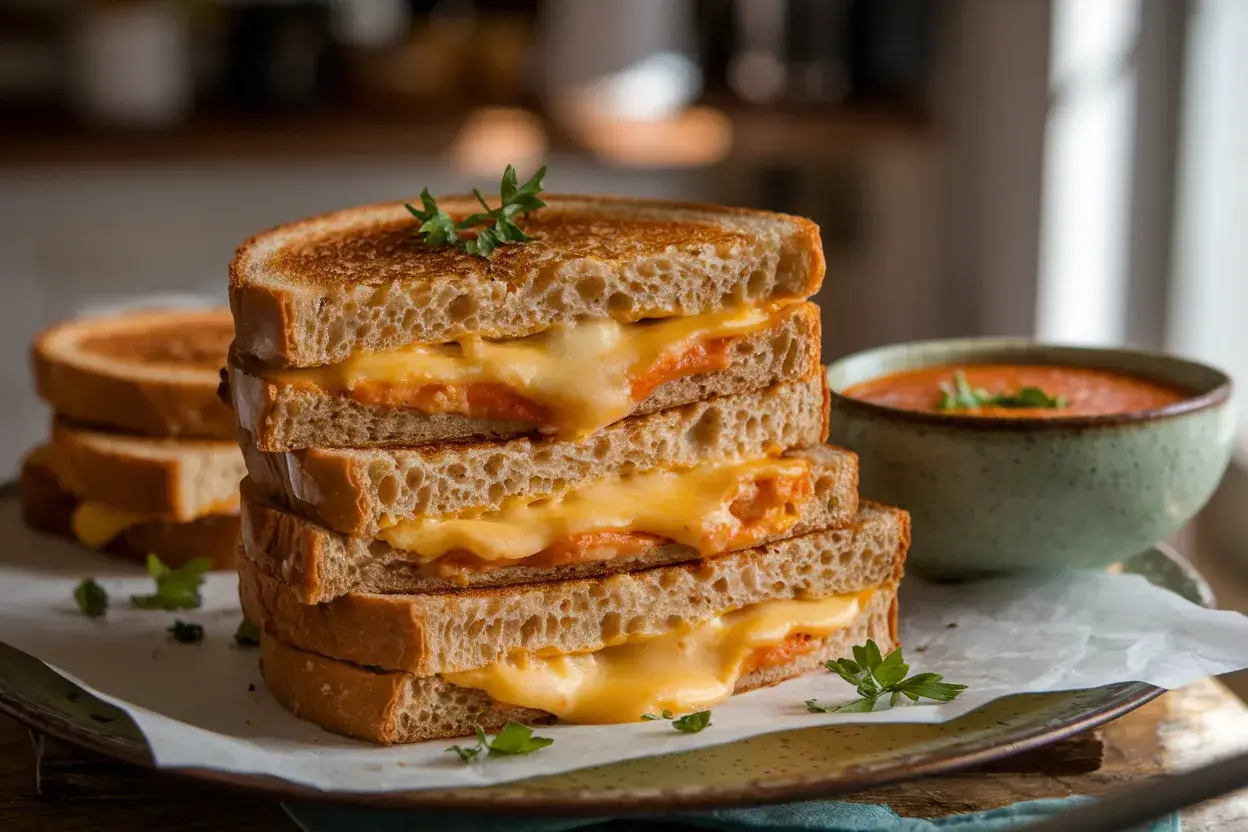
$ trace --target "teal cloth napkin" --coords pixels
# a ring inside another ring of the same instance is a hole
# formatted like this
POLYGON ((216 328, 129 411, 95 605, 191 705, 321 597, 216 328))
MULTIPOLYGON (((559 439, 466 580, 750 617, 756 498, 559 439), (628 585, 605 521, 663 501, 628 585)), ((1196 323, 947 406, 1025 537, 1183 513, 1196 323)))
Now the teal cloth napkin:
MULTIPOLYGON (((940 829, 961 832, 987 832, 1016 829, 1052 816, 1090 798, 1076 797, 1024 802, 986 812, 927 819, 902 818, 886 806, 835 801, 812 801, 764 807, 638 817, 613 821, 603 818, 538 818, 490 815, 430 814, 399 810, 375 810, 320 804, 286 804, 282 807, 304 832, 410 832, 435 827, 458 832, 556 832, 593 827, 610 822, 614 828, 642 829, 676 825, 733 832, 764 830, 772 832, 932 832, 940 829)), ((1139 829, 1135 832, 1181 832, 1179 817, 1173 816, 1139 829)))

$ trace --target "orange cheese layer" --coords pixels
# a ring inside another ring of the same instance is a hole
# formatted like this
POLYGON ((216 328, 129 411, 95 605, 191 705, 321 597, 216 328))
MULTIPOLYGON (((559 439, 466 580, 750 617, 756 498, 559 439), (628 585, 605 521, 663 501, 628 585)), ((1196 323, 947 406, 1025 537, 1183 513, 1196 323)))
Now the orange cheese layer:
POLYGON ((779 599, 750 605, 695 625, 682 625, 662 635, 608 646, 594 652, 544 656, 523 653, 475 670, 441 675, 450 683, 485 691, 493 700, 506 705, 541 709, 571 723, 600 724, 636 721, 643 714, 668 710, 680 714, 711 708, 731 696, 740 678, 754 671, 780 666, 816 649, 820 640, 852 624, 877 590, 817 599, 779 599))
POLYGON ((458 343, 412 346, 356 356, 333 366, 267 372, 264 376, 269 381, 344 395, 367 404, 412 408, 428 414, 450 413, 472 418, 536 423, 545 432, 571 436, 585 435, 626 416, 659 385, 687 376, 723 369, 728 364, 728 349, 735 339, 776 326, 788 303, 762 307, 746 306, 713 313, 624 324, 607 319, 560 326, 524 339, 501 341, 467 338, 458 343))
POLYGON ((813 496, 813 479, 808 461, 802 458, 766 458, 707 464, 684 470, 658 470, 600 480, 546 498, 522 495, 509 498, 498 510, 445 517, 420 517, 393 523, 379 532, 377 536, 395 548, 413 552, 426 564, 437 562, 443 574, 518 565, 534 566, 612 559, 626 556, 661 541, 679 542, 706 554, 751 546, 771 535, 782 533, 798 523, 803 505, 813 496))

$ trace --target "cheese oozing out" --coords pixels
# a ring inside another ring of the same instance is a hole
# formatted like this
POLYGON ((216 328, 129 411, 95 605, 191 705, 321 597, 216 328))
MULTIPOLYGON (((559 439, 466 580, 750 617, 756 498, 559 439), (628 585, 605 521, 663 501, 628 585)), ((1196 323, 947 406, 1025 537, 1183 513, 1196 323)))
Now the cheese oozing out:
POLYGON ((799 522, 802 506, 814 491, 808 460, 797 457, 756 459, 706 464, 685 470, 655 470, 595 481, 546 498, 521 494, 507 499, 499 510, 440 517, 421 517, 400 521, 381 530, 377 536, 395 548, 413 552, 426 563, 453 552, 465 552, 485 562, 511 562, 535 556, 553 546, 599 532, 648 534, 694 547, 704 554, 752 545, 769 535, 782 533, 799 522))
POLYGON ((605 647, 594 652, 548 656, 522 654, 474 670, 441 674, 451 684, 482 690, 498 703, 544 710, 569 723, 602 724, 635 721, 644 713, 661 713, 664 709, 680 714, 711 708, 731 696, 740 677, 754 668, 750 662, 761 652, 781 645, 798 633, 820 639, 851 625, 874 594, 870 591, 813 600, 780 599, 756 603, 693 626, 681 626, 660 636, 605 647))
MULTIPOLYGON (((654 385, 645 383, 652 373, 662 374, 661 381, 721 367, 726 359, 687 363, 676 360, 697 346, 762 330, 774 325, 786 305, 745 306, 701 315, 678 317, 626 324, 609 319, 557 325, 544 332, 522 339, 494 341, 471 336, 449 344, 417 344, 391 350, 360 354, 331 366, 267 372, 264 377, 270 381, 349 395, 370 385, 413 391, 436 388, 438 395, 418 399, 417 410, 441 401, 437 412, 459 412, 473 417, 465 390, 473 385, 498 386, 545 411, 542 431, 572 436, 585 435, 629 415, 654 385)), ((509 418, 496 413, 492 418, 509 418)))

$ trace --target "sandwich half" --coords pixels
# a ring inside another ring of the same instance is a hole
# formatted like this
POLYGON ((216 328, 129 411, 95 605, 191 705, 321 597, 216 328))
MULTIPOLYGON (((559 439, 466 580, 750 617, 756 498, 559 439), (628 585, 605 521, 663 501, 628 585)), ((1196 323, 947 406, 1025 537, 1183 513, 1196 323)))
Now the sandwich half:
POLYGON ((405 595, 351 594, 315 607, 302 604, 240 553, 240 594, 245 612, 262 627, 262 666, 268 687, 288 709, 332 731, 384 744, 469 735, 477 725, 492 731, 509 721, 626 722, 666 709, 680 714, 712 707, 732 694, 808 672, 871 637, 885 650, 896 644, 896 593, 909 540, 909 517, 902 511, 867 505, 850 528, 817 532, 733 554, 599 579, 560 581, 503 588, 405 595))
POLYGON ((397 541, 426 519, 464 513, 501 510, 509 500, 549 498, 585 481, 603 481, 662 470, 685 470, 709 464, 751 466, 761 474, 769 472, 765 463, 786 449, 821 445, 827 432, 827 388, 821 373, 802 381, 779 385, 766 390, 711 399, 617 422, 588 437, 573 439, 550 438, 361 449, 314 448, 284 452, 261 452, 244 432, 241 444, 250 479, 262 493, 297 513, 344 534, 375 537, 404 549, 397 541))
MULTIPOLYGON (((621 419, 715 396, 732 395, 806 377, 817 367, 820 341, 818 309, 802 300, 817 292, 825 271, 817 227, 805 219, 764 212, 649 201, 553 196, 524 222, 532 242, 497 249, 488 260, 451 249, 432 249, 420 243, 412 218, 400 203, 352 209, 280 227, 244 243, 231 266, 231 302, 237 331, 227 382, 240 424, 263 451, 507 437, 535 433, 580 437, 621 419)), ((454 218, 477 210, 475 201, 451 198, 440 203, 454 218)))
POLYGON ((343 534, 283 509, 264 496, 248 479, 242 484, 243 553, 263 571, 280 578, 288 591, 303 604, 317 604, 351 592, 406 593, 595 577, 692 560, 852 523, 857 511, 857 459, 852 453, 824 445, 742 463, 738 461, 580 481, 548 497, 508 497, 497 510, 476 509, 416 520, 386 539, 343 534))
POLYGON ((32 344, 31 357, 37 393, 60 415, 85 424, 150 436, 198 438, 229 440, 237 435, 232 411, 217 396, 220 375, 233 334, 233 321, 227 309, 169 310, 165 309, 74 319, 57 325, 42 333, 32 344))
POLYGON ((57 419, 49 442, 36 449, 22 462, 20 496, 25 523, 40 530, 77 540, 88 547, 141 559, 151 552, 168 565, 179 565, 197 556, 211 559, 218 568, 233 568, 233 551, 239 532, 238 485, 245 471, 236 443, 228 441, 172 439, 106 433, 57 419))

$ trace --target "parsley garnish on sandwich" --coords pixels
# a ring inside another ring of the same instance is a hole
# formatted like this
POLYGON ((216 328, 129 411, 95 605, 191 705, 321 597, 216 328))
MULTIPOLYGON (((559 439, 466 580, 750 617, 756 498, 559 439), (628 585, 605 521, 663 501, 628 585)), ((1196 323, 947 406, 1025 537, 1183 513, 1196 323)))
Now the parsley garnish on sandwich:
POLYGON ((491 209, 479 190, 474 189, 473 193, 484 209, 484 213, 474 213, 456 223, 437 203, 426 187, 421 193, 422 209, 405 203, 406 208, 421 224, 416 231, 431 248, 452 247, 473 255, 488 258, 495 248, 510 243, 526 242, 532 239, 515 222, 516 218, 546 206, 538 196, 547 167, 541 167, 529 181, 520 186, 515 168, 509 164, 504 172, 499 189, 501 206, 491 209), (461 232, 472 232, 475 228, 475 234, 461 236, 461 232))
POLYGON ((464 763, 475 762, 483 752, 493 755, 511 756, 526 755, 552 744, 554 740, 550 738, 533 736, 533 729, 516 722, 508 722, 500 732, 491 739, 479 725, 476 729, 477 745, 469 747, 454 745, 448 747, 447 751, 454 751, 464 763))
POLYGON ((131 595, 131 605, 136 608, 174 610, 198 608, 202 602, 200 591, 205 573, 212 568, 212 560, 205 558, 194 558, 179 569, 169 569, 154 555, 149 554, 147 558, 147 571, 156 583, 156 592, 150 595, 131 595))
POLYGON ((968 686, 943 682, 940 673, 922 673, 906 678, 911 666, 904 663, 900 647, 883 657, 874 640, 868 640, 866 644, 852 647, 853 659, 844 658, 825 662, 824 667, 856 687, 859 698, 850 702, 836 705, 823 704, 815 700, 806 700, 807 711, 814 713, 857 713, 874 711, 878 701, 888 693, 888 707, 896 705, 905 697, 912 701, 922 698, 945 702, 955 699, 968 686))

